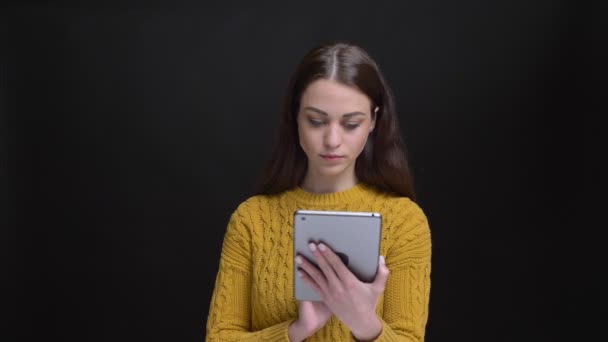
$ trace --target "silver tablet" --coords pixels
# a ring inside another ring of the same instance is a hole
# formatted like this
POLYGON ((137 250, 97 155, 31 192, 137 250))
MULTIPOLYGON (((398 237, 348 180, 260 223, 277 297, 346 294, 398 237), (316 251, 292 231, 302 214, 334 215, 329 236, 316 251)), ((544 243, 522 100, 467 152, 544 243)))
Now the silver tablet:
MULTIPOLYGON (((299 254, 304 256, 315 265, 314 258, 308 247, 309 242, 324 243, 333 249, 346 265, 361 281, 370 282, 374 280, 378 266, 381 232, 381 214, 373 212, 323 211, 309 210, 297 210, 294 214, 294 257, 299 254)), ((297 276, 298 267, 294 260, 294 295, 297 300, 303 300, 320 301, 320 298, 313 289, 297 276)))

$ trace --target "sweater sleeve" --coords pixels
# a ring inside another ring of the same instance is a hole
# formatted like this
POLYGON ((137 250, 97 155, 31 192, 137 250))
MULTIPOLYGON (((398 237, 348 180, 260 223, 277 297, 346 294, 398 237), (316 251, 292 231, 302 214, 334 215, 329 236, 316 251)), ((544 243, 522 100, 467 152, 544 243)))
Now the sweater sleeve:
POLYGON ((391 246, 387 251, 386 264, 390 272, 385 289, 383 314, 381 318, 382 324, 382 334, 375 340, 380 342, 399 341, 423 341, 428 317, 428 309, 430 292, 431 242, 430 231, 427 219, 423 212, 415 203, 408 200, 406 204, 407 208, 391 228, 391 246))
POLYGON ((218 271, 215 282, 215 286, 211 300, 206 329, 206 341, 289 341, 288 334, 288 327, 291 321, 283 322, 252 333, 251 318, 251 279, 252 265, 251 246, 252 242, 251 227, 248 219, 250 215, 245 202, 231 216, 224 238, 218 271))

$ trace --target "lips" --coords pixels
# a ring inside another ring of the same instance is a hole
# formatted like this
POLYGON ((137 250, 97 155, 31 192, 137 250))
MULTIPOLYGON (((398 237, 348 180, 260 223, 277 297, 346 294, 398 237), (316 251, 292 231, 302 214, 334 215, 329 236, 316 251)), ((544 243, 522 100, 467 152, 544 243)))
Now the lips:
POLYGON ((320 155, 324 160, 331 161, 336 161, 341 159, 345 157, 343 156, 331 154, 322 154, 324 155, 320 155))

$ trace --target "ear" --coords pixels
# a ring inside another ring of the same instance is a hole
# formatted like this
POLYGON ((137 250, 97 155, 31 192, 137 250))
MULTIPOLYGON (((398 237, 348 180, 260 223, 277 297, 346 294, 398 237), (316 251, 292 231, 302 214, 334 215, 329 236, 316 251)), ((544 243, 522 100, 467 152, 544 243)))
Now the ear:
POLYGON ((371 133, 375 127, 376 120, 378 115, 379 108, 377 105, 374 109, 374 114, 372 118, 371 123, 369 130, 369 133, 371 133))

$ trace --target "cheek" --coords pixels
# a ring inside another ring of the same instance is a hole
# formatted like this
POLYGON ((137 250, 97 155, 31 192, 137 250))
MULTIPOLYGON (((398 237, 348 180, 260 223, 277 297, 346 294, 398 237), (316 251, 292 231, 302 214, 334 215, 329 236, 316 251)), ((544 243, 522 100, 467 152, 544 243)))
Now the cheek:
POLYGON ((301 128, 298 129, 299 141, 300 145, 306 154, 308 154, 313 147, 314 145, 315 138, 311 131, 306 129, 307 128, 299 129, 301 128))
POLYGON ((352 136, 351 144, 350 144, 355 152, 359 153, 362 151, 369 136, 366 130, 352 136))

